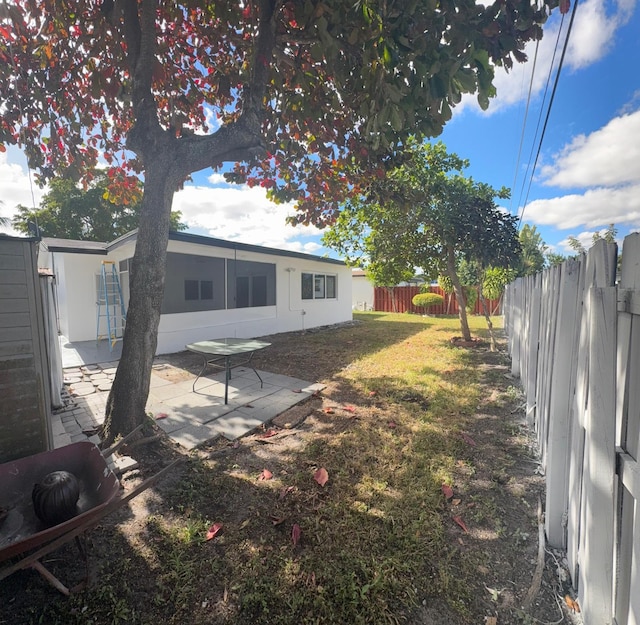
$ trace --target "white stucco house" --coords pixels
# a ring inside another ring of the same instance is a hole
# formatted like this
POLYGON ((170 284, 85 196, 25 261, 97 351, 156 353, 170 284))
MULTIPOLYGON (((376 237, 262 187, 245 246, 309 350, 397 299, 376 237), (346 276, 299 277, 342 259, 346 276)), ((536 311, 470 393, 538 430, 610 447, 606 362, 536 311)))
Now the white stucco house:
POLYGON ((367 277, 365 271, 355 268, 352 272, 352 309, 360 311, 374 310, 374 285, 367 277))
MULTIPOLYGON (((348 321, 352 319, 352 271, 342 261, 289 251, 233 242, 181 232, 171 232, 168 243, 165 288, 158 338, 157 354, 170 353, 183 350, 186 344, 201 340, 229 337, 248 338, 290 331, 296 331, 348 321)), ((71 342, 95 340, 105 331, 99 314, 105 304, 98 304, 103 266, 117 274, 125 310, 129 300, 129 270, 137 238, 137 230, 108 243, 104 243, 48 238, 42 240, 38 263, 55 274, 59 331, 71 342)))

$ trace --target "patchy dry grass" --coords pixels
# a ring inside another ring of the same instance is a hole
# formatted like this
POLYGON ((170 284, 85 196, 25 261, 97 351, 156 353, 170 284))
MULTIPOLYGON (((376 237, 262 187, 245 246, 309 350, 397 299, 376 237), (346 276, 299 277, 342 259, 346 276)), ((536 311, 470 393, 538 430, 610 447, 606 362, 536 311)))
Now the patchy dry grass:
MULTIPOLYGON (((15 602, 22 621, 8 620, 7 610, 0 611, 0 622, 58 623, 277 624, 480 623, 485 615, 508 614, 510 623, 520 622, 517 599, 533 567, 526 560, 536 551, 535 500, 540 490, 526 446, 526 434, 510 414, 519 399, 508 384, 503 356, 453 347, 449 340, 459 332, 457 319, 371 313, 358 315, 359 323, 337 329, 270 337, 274 347, 257 356, 259 368, 327 383, 321 398, 311 400, 306 420, 272 440, 254 435, 231 447, 222 442, 190 455, 172 477, 138 502, 138 509, 124 513, 90 534, 90 561, 101 563, 90 591, 61 600, 28 573, 12 577, 13 590, 2 589, 2 596, 15 602), (328 470, 329 482, 321 487, 312 477, 320 466, 328 470), (224 524, 223 532, 207 542, 206 531, 215 521, 224 524), (23 602, 17 579, 37 602, 23 602), (452 486, 454 497, 446 501, 441 485, 452 486), (294 524, 302 531, 297 545, 291 538, 294 524), (274 477, 260 480, 265 467, 274 477)), ((145 471, 151 472, 177 453, 166 441, 139 457, 145 471)), ((482 335, 483 320, 471 317, 472 330, 482 335)))

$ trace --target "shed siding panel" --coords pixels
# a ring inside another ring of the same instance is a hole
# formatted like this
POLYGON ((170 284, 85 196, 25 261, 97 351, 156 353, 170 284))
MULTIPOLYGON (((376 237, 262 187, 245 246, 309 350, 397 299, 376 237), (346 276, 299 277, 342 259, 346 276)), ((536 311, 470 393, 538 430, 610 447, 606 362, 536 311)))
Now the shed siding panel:
POLYGON ((49 400, 45 384, 47 368, 41 335, 44 327, 34 243, 28 240, 21 241, 0 239, 0 397, 0 462, 5 462, 46 450, 49 444, 49 400))

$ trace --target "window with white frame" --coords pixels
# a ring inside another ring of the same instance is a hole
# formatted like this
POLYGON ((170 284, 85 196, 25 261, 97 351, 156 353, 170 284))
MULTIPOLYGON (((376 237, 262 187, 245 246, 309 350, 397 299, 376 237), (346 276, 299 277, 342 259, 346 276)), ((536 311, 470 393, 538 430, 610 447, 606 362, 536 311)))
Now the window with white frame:
POLYGON ((327 274, 309 273, 303 272, 301 275, 301 297, 303 300, 322 299, 335 299, 337 296, 337 276, 333 274, 327 274))

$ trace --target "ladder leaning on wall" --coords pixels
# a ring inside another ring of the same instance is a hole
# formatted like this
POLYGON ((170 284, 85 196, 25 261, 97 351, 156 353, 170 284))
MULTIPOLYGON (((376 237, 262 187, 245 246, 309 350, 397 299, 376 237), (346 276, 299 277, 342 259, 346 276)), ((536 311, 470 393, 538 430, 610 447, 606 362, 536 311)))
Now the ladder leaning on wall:
POLYGON ((126 318, 126 313, 117 269, 114 261, 102 261, 101 272, 98 277, 96 306, 97 304, 96 343, 103 338, 108 338, 110 352, 118 340, 122 340, 126 318))

